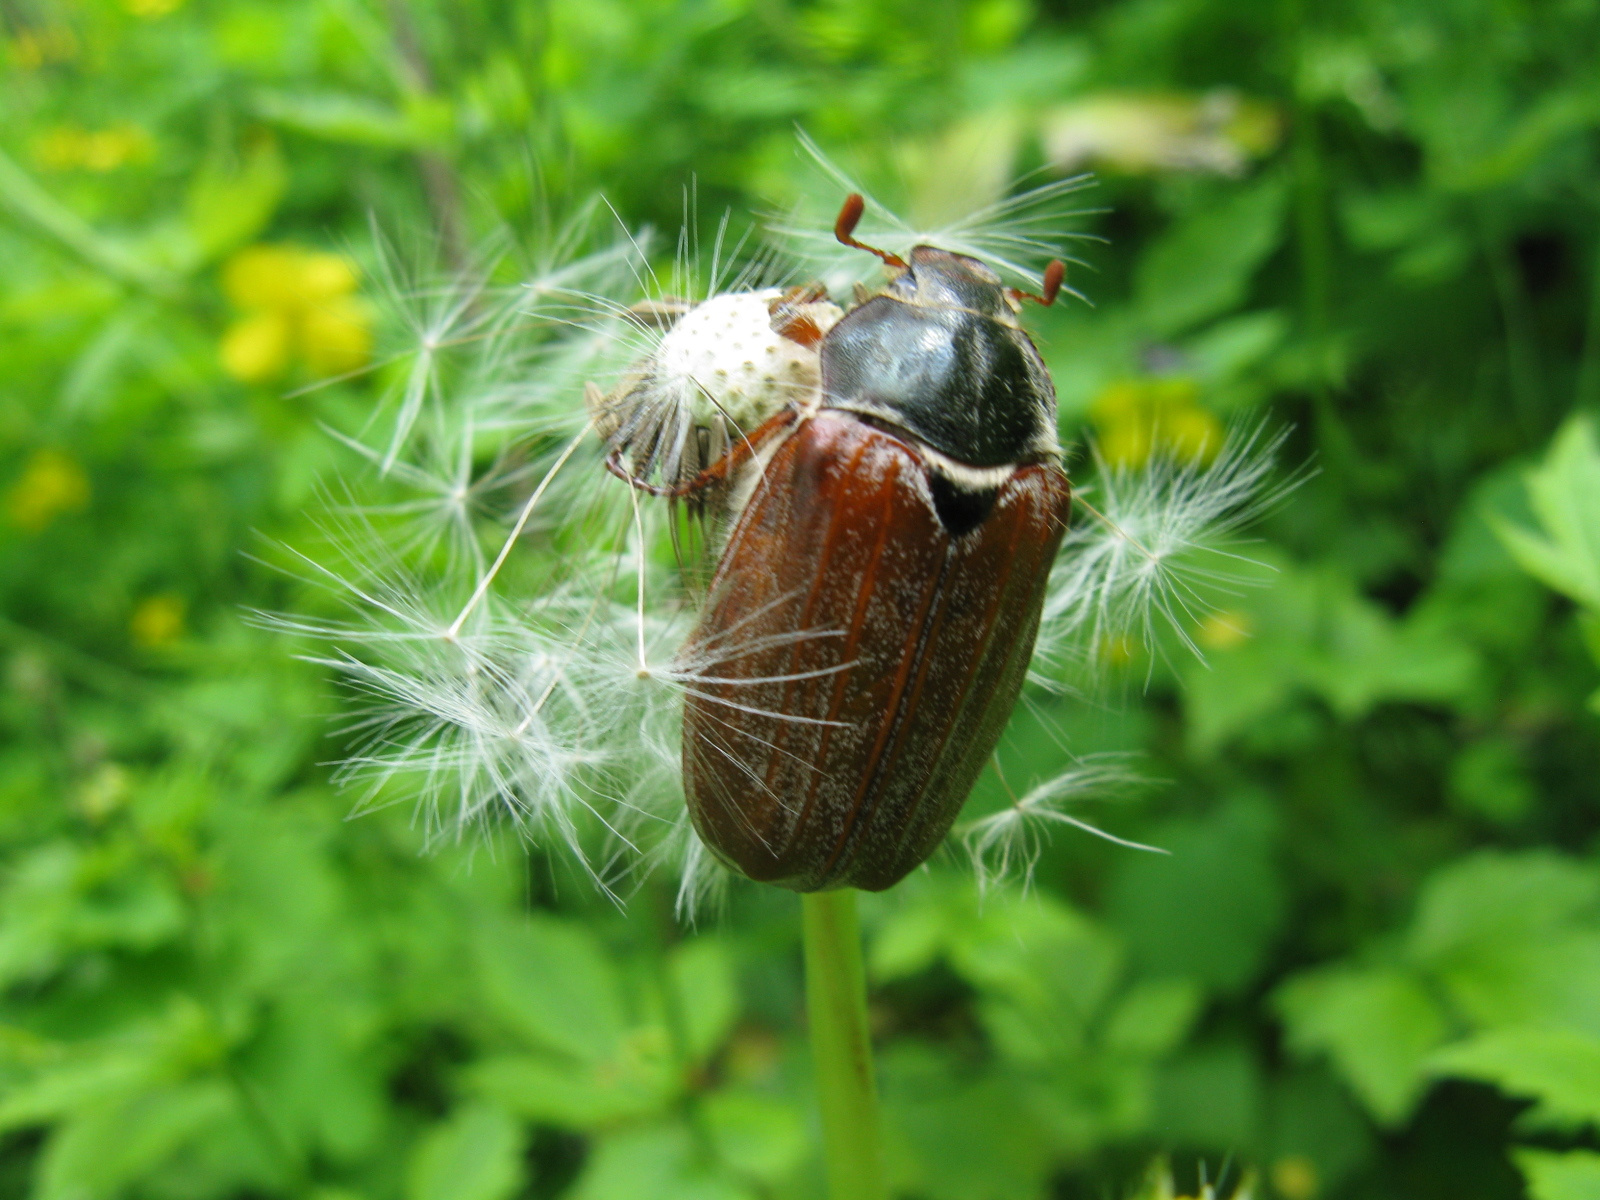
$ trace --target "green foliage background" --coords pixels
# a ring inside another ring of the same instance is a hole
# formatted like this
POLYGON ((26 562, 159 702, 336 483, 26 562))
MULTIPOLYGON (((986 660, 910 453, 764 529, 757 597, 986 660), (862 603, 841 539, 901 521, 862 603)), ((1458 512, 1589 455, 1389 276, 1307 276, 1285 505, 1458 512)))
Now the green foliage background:
MULTIPOLYGON (((425 856, 403 810, 353 820, 327 782, 329 683, 240 613, 301 604, 293 583, 247 557, 267 539, 303 540, 316 481, 352 468, 321 424, 354 429, 377 400, 382 373, 297 395, 309 368, 247 386, 222 370, 223 262, 258 241, 336 249, 373 268, 368 221, 449 257, 504 225, 524 240, 598 190, 629 223, 676 228, 691 178, 702 215, 784 205, 799 187, 796 123, 893 200, 937 216, 1031 170, 1060 173, 1060 130, 1119 104, 1198 119, 1213 141, 1163 126, 1170 150, 1233 154, 1230 171, 1136 160, 1126 126, 1105 135, 1078 285, 1092 301, 1031 315, 1061 390, 1064 432, 1081 436, 1109 388, 1176 379, 1212 414, 1292 426, 1286 460, 1318 469, 1263 528, 1272 583, 1239 596, 1204 665, 1130 662, 1121 691, 1020 715, 1002 754, 1013 784, 1060 769, 1059 726, 1075 751, 1141 750, 1161 784, 1093 818, 1173 853, 1161 859, 1062 834, 1037 866, 1034 892, 979 895, 953 855, 867 907, 874 1012, 899 1191, 926 1200, 1121 1196, 1160 1151, 1193 1183, 1197 1163, 1248 1165, 1277 1197, 1600 1197, 1600 701, 1600 458, 1591 417, 1600 401, 1600 8, 1590 0, 1364 0, 1332 9, 1283 3, 772 0, 5 0, 0 158, 0 874, 0 1195, 60 1200, 294 1197, 444 1200, 811 1197, 821 1193, 803 1039, 794 898, 749 887, 695 931, 674 924, 666 883, 648 883, 620 913, 543 852, 510 843, 425 856)), ((974 810, 1002 802, 991 779, 974 810)))

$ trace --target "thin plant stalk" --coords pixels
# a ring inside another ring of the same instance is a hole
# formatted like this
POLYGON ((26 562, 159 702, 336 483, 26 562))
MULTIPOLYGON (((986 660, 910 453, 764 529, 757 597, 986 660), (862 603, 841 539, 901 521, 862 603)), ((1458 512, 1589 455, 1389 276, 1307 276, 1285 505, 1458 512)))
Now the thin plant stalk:
POLYGON ((879 1113, 867 1017, 865 979, 854 889, 810 893, 802 896, 807 1005, 822 1125, 830 1200, 887 1200, 879 1113))

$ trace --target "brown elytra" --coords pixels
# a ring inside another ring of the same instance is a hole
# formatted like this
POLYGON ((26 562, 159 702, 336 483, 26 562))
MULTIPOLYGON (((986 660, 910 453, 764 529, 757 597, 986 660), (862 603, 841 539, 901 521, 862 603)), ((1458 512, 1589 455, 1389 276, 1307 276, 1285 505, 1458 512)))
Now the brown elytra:
POLYGON ((730 533, 697 628, 682 653, 688 687, 683 738, 684 780, 694 826, 713 851, 750 877, 803 892, 848 886, 887 889, 926 859, 946 835, 1009 719, 1031 656, 1049 570, 1066 527, 1071 489, 1060 468, 1049 462, 1020 465, 999 485, 988 513, 963 536, 952 536, 938 517, 927 463, 912 443, 848 413, 825 410, 801 422, 773 454, 730 533))

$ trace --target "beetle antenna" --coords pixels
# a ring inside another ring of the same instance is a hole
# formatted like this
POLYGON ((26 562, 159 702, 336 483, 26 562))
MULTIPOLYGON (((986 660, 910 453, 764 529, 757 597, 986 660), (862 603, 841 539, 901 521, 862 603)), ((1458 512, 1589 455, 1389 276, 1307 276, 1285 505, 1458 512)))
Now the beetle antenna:
POLYGON ((1047 266, 1044 273, 1041 293, 1037 294, 1017 289, 1011 289, 1012 296, 1018 300, 1031 299, 1046 307, 1053 305, 1064 283, 1066 270, 1064 262, 1059 259, 1053 259, 1047 266))
POLYGON ((894 254, 858 241, 853 234, 864 212, 865 200, 861 193, 852 192, 846 198, 837 217, 834 231, 837 239, 842 244, 868 252, 880 258, 887 266, 903 270, 909 267, 905 260, 894 254))

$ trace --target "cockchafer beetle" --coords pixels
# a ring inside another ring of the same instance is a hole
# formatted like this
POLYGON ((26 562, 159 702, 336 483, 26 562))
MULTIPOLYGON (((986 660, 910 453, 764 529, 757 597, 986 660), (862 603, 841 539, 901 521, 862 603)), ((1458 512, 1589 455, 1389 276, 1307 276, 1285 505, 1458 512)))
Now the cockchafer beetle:
POLYGON ((1039 296, 1010 289, 980 260, 921 244, 905 260, 854 239, 864 201, 852 194, 835 222, 839 241, 879 256, 893 276, 820 334, 817 390, 733 436, 726 453, 694 477, 652 487, 612 440, 611 468, 645 490, 681 496, 731 482, 726 535, 699 619, 680 658, 715 666, 691 671, 683 724, 683 774, 691 821, 712 852, 752 878, 804 892, 843 887, 886 889, 927 859, 946 835, 1008 720, 1027 672, 1049 571, 1069 519, 1070 486, 1059 464, 1054 385, 1018 317, 1024 297, 1052 304, 1065 268, 1052 261, 1039 296))

